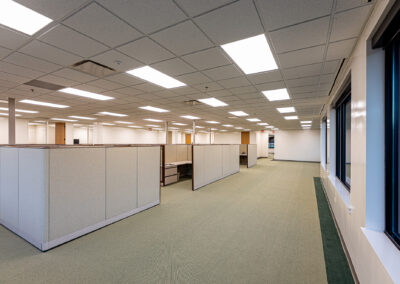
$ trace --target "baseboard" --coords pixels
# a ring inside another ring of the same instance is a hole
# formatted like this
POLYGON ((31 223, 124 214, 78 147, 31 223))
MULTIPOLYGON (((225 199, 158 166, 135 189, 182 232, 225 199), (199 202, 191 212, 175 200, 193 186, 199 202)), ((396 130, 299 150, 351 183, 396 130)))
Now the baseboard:
POLYGON ((291 162, 295 162, 310 163, 320 163, 320 161, 309 161, 297 160, 293 160, 279 159, 275 159, 274 157, 273 161, 282 161, 291 162))
POLYGON ((326 191, 324 184, 322 182, 322 178, 321 181, 321 185, 323 189, 325 196, 326 200, 327 200, 330 211, 333 218, 334 223, 339 236, 340 241, 342 246, 347 260, 349 264, 350 269, 355 283, 360 283, 359 281, 354 267, 349 253, 347 247, 345 243, 340 229, 336 220, 336 218, 332 209, 331 204, 326 191))

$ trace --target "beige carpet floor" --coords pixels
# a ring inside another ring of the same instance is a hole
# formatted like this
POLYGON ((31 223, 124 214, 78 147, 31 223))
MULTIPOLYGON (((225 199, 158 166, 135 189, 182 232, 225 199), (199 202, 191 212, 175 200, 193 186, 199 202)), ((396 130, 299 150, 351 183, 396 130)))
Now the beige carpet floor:
POLYGON ((0 283, 275 283, 326 283, 325 264, 313 181, 313 177, 319 175, 319 165, 313 163, 285 162, 262 159, 251 169, 241 167, 241 172, 205 187, 195 192, 191 191, 191 179, 162 188, 162 204, 46 252, 42 253, 0 225, 0 283))

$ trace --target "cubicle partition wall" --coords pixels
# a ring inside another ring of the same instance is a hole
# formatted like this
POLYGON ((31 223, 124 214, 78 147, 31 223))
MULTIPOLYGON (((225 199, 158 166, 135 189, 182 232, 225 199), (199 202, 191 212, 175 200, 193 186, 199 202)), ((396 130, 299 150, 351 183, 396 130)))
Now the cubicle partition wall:
POLYGON ((240 144, 240 149, 239 153, 240 159, 240 164, 245 165, 249 168, 254 166, 257 165, 257 144, 240 144))
POLYGON ((239 150, 239 145, 193 145, 193 176, 192 189, 195 190, 215 181, 236 173, 240 171, 239 162, 239 158, 238 154, 239 150))
POLYGON ((162 151, 163 155, 161 167, 162 177, 162 184, 167 185, 178 181, 183 175, 192 177, 192 145, 182 144, 169 144, 167 145, 162 145, 162 151))
POLYGON ((97 146, 93 147, 71 146, 25 146, 14 147, 0 147, 0 223, 43 251, 47 250, 102 227, 139 212, 156 205, 160 204, 160 146, 97 146))

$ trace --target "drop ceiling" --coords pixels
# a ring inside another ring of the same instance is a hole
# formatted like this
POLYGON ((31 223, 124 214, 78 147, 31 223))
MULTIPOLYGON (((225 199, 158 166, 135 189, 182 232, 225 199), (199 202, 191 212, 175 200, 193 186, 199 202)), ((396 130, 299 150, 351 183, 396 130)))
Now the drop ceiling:
POLYGON ((226 124, 257 130, 265 128, 243 118, 232 118, 229 112, 239 110, 281 129, 300 129, 300 120, 312 120, 314 128, 318 128, 320 111, 326 101, 342 60, 349 56, 373 7, 373 3, 361 0, 304 0, 300 1, 286 0, 214 0, 148 0, 144 1, 100 0, 95 1, 79 0, 58 1, 48 0, 15 0, 55 21, 30 37, 0 25, 0 100, 15 97, 19 108, 38 110, 40 114, 23 114, 22 118, 33 120, 40 118, 66 118, 71 115, 97 117, 98 122, 113 122, 116 118, 95 115, 102 111, 127 114, 124 120, 143 126, 147 124, 144 117, 185 123, 192 123, 180 116, 193 115, 201 118, 198 124, 207 126, 206 121, 217 121, 222 124, 213 127, 224 129, 221 125, 226 124), (245 75, 222 49, 220 45, 265 33, 279 69, 267 72, 245 75), (188 85, 184 87, 166 89, 126 74, 126 70, 148 65, 188 85), (30 86, 23 84, 32 80, 37 80, 114 97, 111 101, 98 101, 30 86), (101 78, 75 70, 70 66, 82 60, 91 60, 115 69, 115 73, 101 78), (291 100, 269 102, 260 91, 287 88, 291 100), (68 109, 55 109, 18 103, 23 98, 68 105, 68 109), (214 108, 204 104, 189 105, 184 101, 215 97, 229 106, 214 108), (294 106, 299 120, 288 121, 275 108, 294 106), (155 113, 139 109, 148 105, 169 110, 169 113, 155 113))

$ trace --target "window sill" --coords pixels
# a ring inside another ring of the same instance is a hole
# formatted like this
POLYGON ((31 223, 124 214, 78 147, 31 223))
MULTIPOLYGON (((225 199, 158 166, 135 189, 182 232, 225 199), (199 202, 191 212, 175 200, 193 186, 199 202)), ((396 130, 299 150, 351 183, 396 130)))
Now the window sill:
POLYGON ((345 204, 349 211, 350 213, 352 207, 350 201, 350 193, 347 187, 343 185, 343 183, 335 176, 329 175, 329 178, 332 184, 341 198, 342 200, 345 204))
POLYGON ((371 230, 365 228, 361 228, 362 231, 375 252, 392 279, 396 283, 400 283, 400 270, 398 269, 398 265, 400 262, 400 251, 384 232, 380 232, 371 230))

